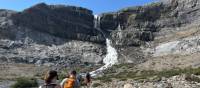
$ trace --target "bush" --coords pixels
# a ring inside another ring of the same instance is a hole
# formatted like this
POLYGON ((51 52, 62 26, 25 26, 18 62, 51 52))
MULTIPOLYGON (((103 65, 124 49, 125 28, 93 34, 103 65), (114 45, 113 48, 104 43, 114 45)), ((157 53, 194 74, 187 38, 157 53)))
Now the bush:
POLYGON ((36 78, 32 78, 20 77, 22 78, 17 78, 16 83, 11 86, 11 88, 25 88, 38 87, 37 79, 36 78))

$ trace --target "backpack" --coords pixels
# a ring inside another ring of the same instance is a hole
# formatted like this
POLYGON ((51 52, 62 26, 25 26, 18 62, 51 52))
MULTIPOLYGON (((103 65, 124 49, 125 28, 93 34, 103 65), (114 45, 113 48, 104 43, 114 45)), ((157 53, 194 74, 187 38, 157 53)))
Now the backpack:
POLYGON ((46 84, 44 85, 43 85, 39 88, 54 88, 58 85, 54 84, 46 84))
POLYGON ((67 79, 67 80, 64 85, 64 88, 74 88, 74 87, 76 80, 74 78, 71 78, 67 79))

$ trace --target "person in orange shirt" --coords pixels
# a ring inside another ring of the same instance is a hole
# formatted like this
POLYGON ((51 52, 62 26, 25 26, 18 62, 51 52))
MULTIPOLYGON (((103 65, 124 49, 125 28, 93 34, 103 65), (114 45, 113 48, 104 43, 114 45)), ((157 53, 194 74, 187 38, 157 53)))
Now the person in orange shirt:
POLYGON ((76 75, 77 74, 76 71, 74 71, 74 70, 69 73, 69 75, 70 73, 69 78, 67 78, 63 79, 63 80, 60 84, 61 88, 80 88, 80 82, 77 80, 76 75))

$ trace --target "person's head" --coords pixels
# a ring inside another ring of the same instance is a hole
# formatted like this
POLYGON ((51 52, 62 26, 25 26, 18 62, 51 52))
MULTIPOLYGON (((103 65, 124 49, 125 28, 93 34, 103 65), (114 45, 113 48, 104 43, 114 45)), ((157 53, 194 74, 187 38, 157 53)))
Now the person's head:
POLYGON ((70 76, 76 77, 77 72, 74 70, 73 69, 70 73, 70 76))
POLYGON ((49 70, 45 76, 45 83, 48 84, 52 83, 54 80, 58 80, 58 76, 57 71, 51 70, 50 72, 49 70))

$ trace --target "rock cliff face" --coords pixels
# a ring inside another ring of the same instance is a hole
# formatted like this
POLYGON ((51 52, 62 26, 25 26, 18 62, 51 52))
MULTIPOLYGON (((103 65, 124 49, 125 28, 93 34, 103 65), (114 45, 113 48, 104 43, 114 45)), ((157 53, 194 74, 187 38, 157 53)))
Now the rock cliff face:
POLYGON ((15 14, 12 15, 11 18, 12 19, 14 24, 20 27, 22 27, 36 30, 42 32, 43 32, 59 37, 67 39, 72 39, 86 41, 97 42, 101 43, 104 42, 105 38, 102 37, 101 33, 100 33, 96 30, 93 29, 94 25, 93 22, 94 18, 92 13, 93 12, 84 8, 71 6, 53 5, 47 5, 43 3, 41 3, 25 10, 22 12, 15 14))
MULTIPOLYGON (((55 5, 47 5, 43 3, 34 6, 30 8, 26 9, 22 12, 17 12, 6 10, 2 10, 0 11, 1 23, 1 29, 3 29, 7 31, 2 31, 5 36, 0 37, 4 37, 16 40, 16 39, 20 39, 29 34, 23 33, 25 34, 17 34, 16 32, 22 31, 23 32, 27 32, 25 31, 31 30, 48 34, 57 37, 65 39, 69 39, 94 42, 99 43, 104 43, 105 39, 100 32, 94 29, 94 21, 93 23, 94 17, 91 11, 84 8, 71 6, 55 5)), ((44 41, 38 39, 37 41, 40 42, 47 41, 49 40, 42 40, 44 41)))
POLYGON ((40 65, 44 65, 53 66, 51 65, 63 66, 84 65, 85 62, 94 64, 102 62, 102 58, 105 54, 105 47, 104 43, 105 39, 100 32, 94 29, 94 22, 93 24, 94 17, 91 11, 84 8, 71 6, 55 5, 48 5, 41 3, 27 9, 21 12, 17 12, 8 10, 0 10, 0 55, 1 61, 7 63, 7 62, 12 63, 12 62, 17 63, 24 63, 40 65))
POLYGON ((116 12, 108 13, 102 13, 100 19, 101 21, 100 26, 101 24, 101 29, 107 33, 109 33, 112 39, 113 39, 113 43, 118 47, 118 52, 120 52, 121 56, 120 58, 124 58, 128 61, 140 61, 143 59, 141 58, 146 58, 144 54, 142 49, 149 47, 154 48, 161 43, 181 39, 179 38, 189 37, 194 35, 198 35, 199 19, 199 14, 200 0, 162 0, 159 2, 153 3, 143 6, 139 6, 126 8, 116 12), (134 48, 130 50, 131 47, 135 47, 134 48), (137 47, 139 46, 140 48, 137 47))
POLYGON ((123 37, 122 39, 128 40, 126 41, 120 41, 122 42, 118 44, 121 45, 137 45, 139 44, 132 41, 136 39, 144 41, 150 41, 154 40, 154 37, 156 37, 162 34, 168 35, 170 33, 165 33, 163 32, 172 31, 176 31, 175 28, 182 27, 192 24, 194 25, 198 25, 198 21, 199 15, 198 17, 199 11, 199 0, 166 0, 163 2, 154 3, 147 5, 143 6, 131 7, 123 9, 117 12, 111 13, 105 13, 101 15, 101 26, 103 30, 112 31, 110 32, 117 31, 111 35, 118 38, 115 38, 117 42, 120 37, 118 32, 121 32, 122 32, 123 37), (122 30, 120 31, 118 27, 120 25, 122 30))

